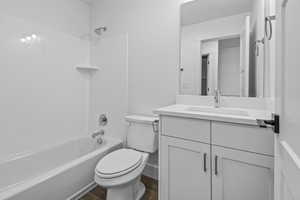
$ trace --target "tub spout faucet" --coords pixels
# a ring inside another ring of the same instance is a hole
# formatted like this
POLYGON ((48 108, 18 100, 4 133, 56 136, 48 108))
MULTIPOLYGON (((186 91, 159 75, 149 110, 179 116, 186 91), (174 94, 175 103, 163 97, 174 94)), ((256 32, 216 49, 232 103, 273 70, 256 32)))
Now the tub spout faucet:
POLYGON ((99 131, 98 131, 92 134, 92 138, 94 139, 98 137, 99 136, 103 136, 105 132, 103 131, 105 130, 101 130, 99 131))
POLYGON ((215 89, 214 98, 214 104, 215 108, 219 108, 220 106, 220 90, 219 89, 215 89))
POLYGON ((98 144, 102 144, 103 142, 103 138, 102 137, 104 136, 105 132, 104 130, 99 130, 101 131, 98 131, 92 134, 92 137, 93 139, 97 138, 97 142, 98 144))

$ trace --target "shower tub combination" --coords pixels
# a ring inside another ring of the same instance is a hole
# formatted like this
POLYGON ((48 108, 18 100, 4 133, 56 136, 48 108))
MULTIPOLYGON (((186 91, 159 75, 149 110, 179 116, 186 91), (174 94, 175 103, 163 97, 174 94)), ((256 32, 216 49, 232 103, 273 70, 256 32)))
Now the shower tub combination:
POLYGON ((94 179, 94 170, 97 163, 100 159, 108 153, 122 147, 122 144, 120 140, 106 138, 103 144, 98 144, 95 140, 86 137, 74 140, 39 151, 35 152, 10 160, 5 161, 0 163, 0 200, 66 200, 77 199, 83 194, 95 186, 94 179))

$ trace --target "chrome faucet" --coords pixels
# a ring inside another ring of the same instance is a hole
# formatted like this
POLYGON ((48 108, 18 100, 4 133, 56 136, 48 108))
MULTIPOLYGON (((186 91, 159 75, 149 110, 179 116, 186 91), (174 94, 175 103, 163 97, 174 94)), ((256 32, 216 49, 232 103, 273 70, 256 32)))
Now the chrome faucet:
POLYGON ((220 90, 216 88, 214 94, 214 104, 215 108, 219 108, 220 106, 220 98, 221 94, 220 96, 220 90))
POLYGON ((92 138, 94 139, 97 138, 97 142, 98 144, 102 144, 103 143, 103 139, 102 136, 104 136, 105 132, 105 131, 101 129, 101 130, 98 131, 92 134, 92 138))

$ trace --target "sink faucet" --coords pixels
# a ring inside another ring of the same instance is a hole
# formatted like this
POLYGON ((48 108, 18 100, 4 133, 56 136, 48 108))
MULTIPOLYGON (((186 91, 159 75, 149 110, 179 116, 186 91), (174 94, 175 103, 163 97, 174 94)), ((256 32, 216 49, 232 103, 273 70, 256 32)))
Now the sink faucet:
POLYGON ((97 138, 97 143, 102 144, 103 142, 102 136, 104 136, 105 132, 104 130, 99 130, 101 131, 98 131, 92 134, 92 137, 93 139, 97 138))
POLYGON ((220 106, 220 90, 219 89, 215 89, 214 96, 214 104, 215 108, 219 108, 220 106))

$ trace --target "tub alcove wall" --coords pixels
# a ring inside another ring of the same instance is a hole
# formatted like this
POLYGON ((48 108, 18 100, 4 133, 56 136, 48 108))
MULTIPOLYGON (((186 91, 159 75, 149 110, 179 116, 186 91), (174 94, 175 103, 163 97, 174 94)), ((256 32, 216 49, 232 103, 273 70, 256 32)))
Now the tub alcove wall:
POLYGON ((0 160, 22 155, 40 148, 53 145, 74 138, 87 135, 88 80, 75 70, 75 66, 82 63, 86 63, 89 58, 89 42, 80 37, 89 32, 89 6, 84 2, 77 0, 55 0, 45 1, 35 0, 19 1, 0 1, 0 24, 1 28, 0 37, 0 78, 1 82, 0 87, 1 94, 0 107, 0 130, 1 134, 0 147, 0 160))

